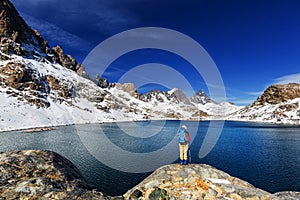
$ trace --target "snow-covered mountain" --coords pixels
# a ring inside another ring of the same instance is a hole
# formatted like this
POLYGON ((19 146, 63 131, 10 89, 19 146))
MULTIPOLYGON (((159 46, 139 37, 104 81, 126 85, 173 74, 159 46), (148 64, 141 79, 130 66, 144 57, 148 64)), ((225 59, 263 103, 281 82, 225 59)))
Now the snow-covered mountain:
POLYGON ((262 95, 258 97, 256 101, 244 108, 230 115, 228 119, 237 120, 249 121, 266 122, 275 123, 296 124, 300 125, 300 84, 291 83, 289 84, 277 85, 273 85, 267 88, 262 95))
MULTIPOLYGON (((159 91, 152 91, 146 94, 138 94, 133 84, 108 83, 108 81, 97 76, 92 80, 87 76, 84 67, 69 55, 65 55, 61 47, 57 46, 51 49, 48 44, 37 31, 33 31, 20 16, 12 4, 7 0, 2 0, 0 4, 1 11, 0 20, 0 91, 0 131, 37 127, 84 123, 91 123, 153 119, 182 119, 197 120, 205 118, 214 113, 204 106, 208 103, 219 108, 224 104, 218 104, 209 99, 207 95, 201 91, 194 95, 192 99, 188 98, 180 89, 173 89, 167 92, 159 91)), ((236 107, 232 106, 234 112, 236 107)))
POLYGON ((227 102, 218 103, 211 99, 201 90, 190 98, 186 96, 182 90, 175 88, 167 92, 155 90, 145 94, 139 94, 133 84, 110 83, 105 79, 98 76, 92 80, 88 77, 84 67, 69 55, 65 55, 61 47, 57 46, 51 49, 48 44, 37 31, 33 31, 20 16, 9 0, 2 0, 0 4, 1 11, 0 18, 0 126, 0 131, 38 127, 85 123, 96 123, 118 121, 126 121, 156 119, 182 119, 186 120, 221 119, 290 123, 299 124, 300 112, 299 107, 300 99, 299 84, 290 84, 286 86, 272 86, 252 104, 244 108, 227 102))

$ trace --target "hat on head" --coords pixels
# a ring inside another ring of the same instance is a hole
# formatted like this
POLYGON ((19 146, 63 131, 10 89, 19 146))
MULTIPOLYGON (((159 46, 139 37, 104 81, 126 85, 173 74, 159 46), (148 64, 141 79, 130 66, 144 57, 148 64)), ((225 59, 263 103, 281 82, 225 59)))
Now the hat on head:
POLYGON ((182 129, 183 128, 187 130, 187 126, 186 125, 182 125, 182 129))

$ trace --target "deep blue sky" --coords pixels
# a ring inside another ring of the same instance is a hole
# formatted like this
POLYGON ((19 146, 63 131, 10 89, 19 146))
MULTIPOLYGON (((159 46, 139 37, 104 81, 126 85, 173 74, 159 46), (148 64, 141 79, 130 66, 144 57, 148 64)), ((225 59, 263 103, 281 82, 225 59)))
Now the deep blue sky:
MULTIPOLYGON (((175 0, 171 1, 165 0, 83 0, 12 0, 12 2, 31 27, 39 30, 52 47, 58 44, 62 46, 65 52, 70 54, 81 63, 89 52, 102 41, 115 34, 133 28, 152 26, 173 29, 189 36, 198 42, 204 47, 216 64, 222 76, 226 88, 227 100, 240 105, 245 105, 253 101, 268 85, 276 83, 300 82, 300 1, 296 0, 217 0, 175 0)), ((169 65, 182 73, 192 84, 195 90, 206 89, 205 84, 199 79, 193 76, 194 72, 191 65, 171 54, 156 50, 140 50, 123 56, 115 62, 107 74, 109 81, 116 81, 122 73, 134 66, 150 62, 155 62, 169 65)), ((87 69, 93 76, 96 69, 87 69)))

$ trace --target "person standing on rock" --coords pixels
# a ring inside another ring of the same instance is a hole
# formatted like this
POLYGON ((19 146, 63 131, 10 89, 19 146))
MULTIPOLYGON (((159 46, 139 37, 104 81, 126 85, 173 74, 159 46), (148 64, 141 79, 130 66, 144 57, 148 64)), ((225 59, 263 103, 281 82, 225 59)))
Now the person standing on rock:
POLYGON ((180 164, 182 164, 186 165, 188 162, 188 150, 190 141, 190 137, 188 132, 187 130, 187 126, 183 125, 182 126, 178 132, 177 134, 179 138, 179 142, 180 158, 180 164))

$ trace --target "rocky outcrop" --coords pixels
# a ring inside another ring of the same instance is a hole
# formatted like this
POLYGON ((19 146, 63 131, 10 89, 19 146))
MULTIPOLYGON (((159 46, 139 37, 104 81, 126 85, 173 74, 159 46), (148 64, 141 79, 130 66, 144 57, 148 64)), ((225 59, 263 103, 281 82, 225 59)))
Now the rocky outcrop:
POLYGON ((300 198, 300 192, 295 192, 289 191, 287 192, 280 192, 273 194, 277 197, 282 200, 299 200, 300 198))
POLYGON ((73 93, 74 93, 72 84, 70 83, 60 81, 51 75, 42 75, 37 71, 27 66, 23 63, 13 62, 9 62, 2 66, 0 64, 0 84, 4 87, 8 87, 6 92, 12 96, 16 97, 20 100, 25 100, 39 108, 42 107, 47 107, 51 106, 47 98, 49 95, 56 100, 63 101, 72 97, 73 93), (55 95, 50 91, 55 91, 55 95))
POLYGON ((94 81, 96 85, 102 88, 108 88, 110 84, 109 83, 107 79, 108 78, 102 78, 98 75, 100 74, 96 74, 96 75, 93 81, 94 81))
POLYGON ((106 196, 101 193, 91 189, 85 181, 79 170, 69 161, 65 158, 53 152, 38 150, 26 150, 24 151, 17 151, 5 153, 0 153, 0 199, 76 199, 80 199, 84 200, 89 199, 118 199, 116 198, 111 198, 106 196))
POLYGON ((17 11, 11 3, 7 0, 2 0, 0 3, 0 27, 1 47, 1 51, 7 54, 14 53, 18 55, 27 55, 26 51, 30 49, 27 48, 25 51, 24 47, 27 45, 32 48, 31 52, 37 51, 40 53, 49 53, 49 46, 47 42, 43 39, 37 31, 33 31, 20 16, 17 11))
POLYGON ((251 105, 264 105, 268 103, 269 104, 277 104, 300 97, 300 84, 295 83, 291 83, 289 84, 283 84, 273 85, 267 88, 262 95, 258 97, 258 99, 251 105))
POLYGON ((142 101, 147 102, 151 102, 151 101, 163 103, 162 102, 168 101, 172 102, 179 103, 179 102, 175 96, 173 96, 167 92, 157 90, 153 90, 145 94, 140 94, 138 98, 142 101))
POLYGON ((57 46, 53 48, 52 47, 51 54, 48 54, 47 58, 51 61, 55 63, 57 63, 71 70, 76 72, 80 75, 86 78, 88 78, 87 74, 86 74, 84 66, 77 62, 72 56, 68 54, 64 54, 63 49, 59 46, 57 46))
POLYGON ((135 84, 129 83, 125 83, 123 84, 117 83, 113 86, 116 87, 118 89, 130 94, 130 96, 137 98, 138 96, 137 90, 136 89, 134 85, 135 84))
MULTIPOLYGON (((80 64, 69 54, 65 54, 60 46, 57 46, 51 49, 50 48, 47 41, 43 38, 37 30, 32 30, 26 23, 11 3, 7 0, 2 0, 0 3, 0 43, 0 49, 2 53, 9 55, 16 54, 25 57, 33 58, 40 57, 40 59, 46 59, 51 62, 58 63, 65 67, 74 71, 78 72, 78 74, 86 78, 89 78, 85 70, 84 66, 80 64)), ((1 59, 6 60, 11 57, 1 54, 1 59)))
POLYGON ((141 200, 148 199, 170 199, 187 200, 191 199, 218 200, 224 199, 243 200, 269 200, 300 199, 300 192, 280 192, 275 194, 271 194, 255 187, 246 182, 205 164, 192 164, 185 166, 175 164, 164 166, 158 169, 147 178, 135 187, 131 189, 121 197, 109 197, 100 192, 93 189, 85 182, 84 178, 74 164, 73 164, 65 158, 51 151, 37 150, 24 150, 2 153, 0 153, 0 199, 77 199, 81 200, 96 199, 137 199, 141 200))
POLYGON ((159 197, 163 199, 180 199, 184 200, 189 199, 208 199, 212 200, 219 199, 235 199, 239 200, 246 199, 250 200, 259 199, 269 200, 274 199, 278 199, 274 195, 259 189, 244 181, 234 177, 222 171, 216 169, 208 165, 200 164, 191 164, 187 166, 184 166, 177 164, 164 166, 157 170, 138 185, 129 191, 124 195, 125 199, 133 199, 134 195, 140 199, 159 199, 159 197))
POLYGON ((300 125, 300 84, 290 83, 291 84, 273 85, 267 88, 262 95, 258 97, 256 101, 235 113, 232 114, 228 119, 235 120, 256 121, 261 122, 265 122, 285 124, 293 124, 300 125))
POLYGON ((196 118, 201 118, 199 119, 204 118, 210 116, 208 115, 209 114, 203 111, 199 110, 199 111, 194 112, 192 116, 196 118))

